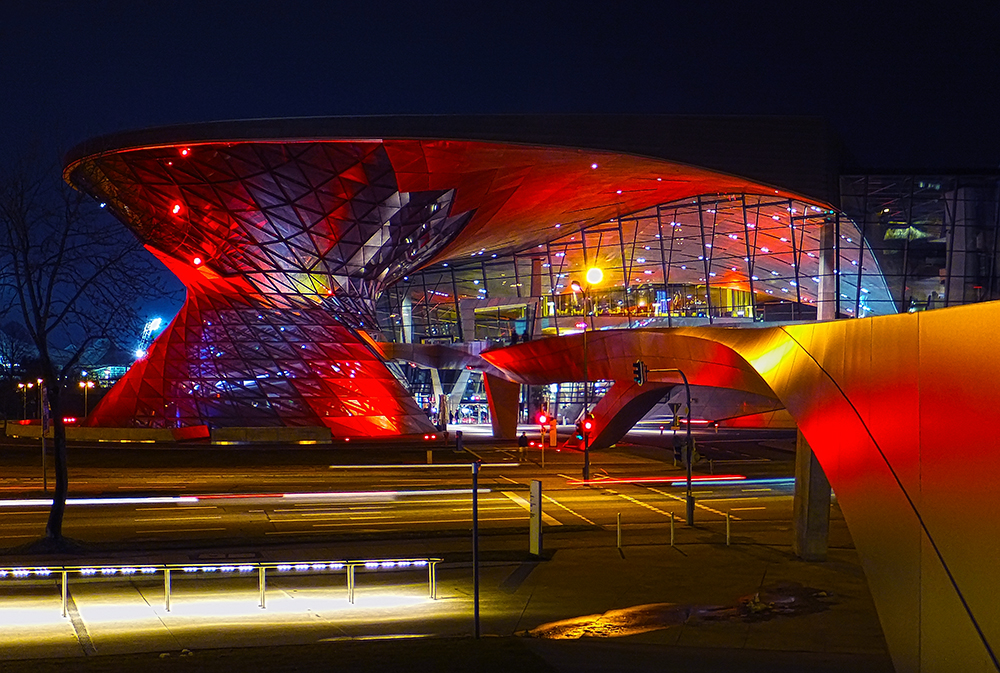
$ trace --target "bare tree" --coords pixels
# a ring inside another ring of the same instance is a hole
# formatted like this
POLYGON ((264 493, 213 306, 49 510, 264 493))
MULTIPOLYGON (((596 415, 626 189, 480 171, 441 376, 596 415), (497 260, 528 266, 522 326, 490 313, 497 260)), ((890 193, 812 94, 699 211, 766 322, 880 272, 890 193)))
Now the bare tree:
POLYGON ((68 486, 66 437, 63 421, 63 399, 70 377, 86 349, 97 339, 108 339, 120 346, 135 338, 140 321, 139 310, 142 302, 165 295, 160 268, 135 237, 88 198, 62 182, 55 171, 33 170, 22 165, 0 177, 0 296, 10 297, 14 316, 23 324, 37 352, 47 392, 53 425, 55 477, 54 497, 46 527, 46 538, 58 548, 64 546, 62 530, 68 486), (53 358, 58 349, 62 357, 53 358))

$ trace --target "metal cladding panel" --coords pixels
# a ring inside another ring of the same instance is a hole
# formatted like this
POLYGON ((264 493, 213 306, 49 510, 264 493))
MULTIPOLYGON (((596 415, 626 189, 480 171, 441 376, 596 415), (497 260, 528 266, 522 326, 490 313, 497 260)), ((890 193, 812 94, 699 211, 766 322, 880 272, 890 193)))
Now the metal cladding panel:
MULTIPOLYGON (((1000 577, 995 570, 1000 554, 1000 499, 995 478, 1000 457, 1000 443, 996 429, 1000 424, 1000 372, 996 344, 996 326, 1000 320, 1000 306, 995 302, 925 313, 919 318, 920 428, 922 514, 938 551, 947 561, 947 569, 987 638, 994 643, 1000 642, 1000 577), (985 573, 983 563, 989 559, 994 569, 985 573)), ((948 595, 948 583, 938 582, 937 591, 924 591, 925 615, 930 619, 939 607, 937 598, 948 595)))
MULTIPOLYGON (((601 332, 600 338, 615 340, 615 349, 607 349, 607 361, 591 363, 590 369, 616 381, 599 412, 610 428, 617 413, 634 413, 631 361, 641 357, 652 367, 677 366, 698 376, 722 369, 706 367, 704 357, 738 356, 761 377, 794 418, 830 478, 861 558, 897 671, 997 671, 996 649, 1000 644, 1000 575, 995 571, 1000 554, 1000 492, 993 477, 1000 465, 1000 442, 995 431, 1000 423, 1000 363, 995 334, 1000 321, 1000 301, 923 313, 762 329, 690 328, 601 332), (698 342, 717 341, 720 351, 693 347, 698 342)), ((516 375, 528 368, 533 382, 579 380, 581 351, 578 336, 533 343, 531 363, 518 362, 513 348, 484 354, 494 365, 516 375)), ((753 383, 754 376, 731 376, 731 386, 753 383)))

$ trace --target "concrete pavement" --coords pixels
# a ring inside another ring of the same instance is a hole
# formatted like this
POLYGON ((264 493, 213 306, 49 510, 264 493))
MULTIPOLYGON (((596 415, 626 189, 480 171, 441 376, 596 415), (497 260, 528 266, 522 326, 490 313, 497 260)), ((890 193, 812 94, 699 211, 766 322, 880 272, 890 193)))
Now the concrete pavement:
MULTIPOLYGON (((840 670, 852 666, 874 671, 891 670, 878 620, 853 548, 834 548, 827 563, 807 564, 796 559, 786 545, 762 544, 745 535, 729 548, 715 529, 678 530, 678 546, 671 548, 660 535, 631 535, 620 553, 610 533, 550 535, 551 559, 535 562, 499 538, 484 539, 481 600, 483 641, 470 641, 472 606, 468 539, 439 539, 377 543, 353 542, 350 548, 318 545, 260 550, 259 560, 301 560, 326 558, 442 555, 445 559, 438 576, 438 601, 429 600, 424 573, 359 575, 356 604, 348 604, 342 575, 269 579, 268 609, 258 609, 255 578, 176 581, 172 611, 162 609, 162 580, 104 580, 70 585, 74 609, 66 620, 60 616, 58 586, 49 580, 17 585, 8 580, 0 590, 0 671, 217 670, 342 670, 330 662, 353 660, 350 670, 384 670, 394 659, 415 670, 507 670, 534 671, 661 670, 672 661, 689 671, 840 670), (650 603, 671 603, 694 615, 680 624, 620 638, 556 641, 513 636, 542 624, 650 603), (741 597, 790 588, 820 594, 811 611, 798 615, 764 614, 750 618, 716 611, 722 618, 704 618, 704 608, 736 606, 741 597)), ((205 555, 191 549, 172 558, 149 552, 133 561, 190 561, 205 555)))

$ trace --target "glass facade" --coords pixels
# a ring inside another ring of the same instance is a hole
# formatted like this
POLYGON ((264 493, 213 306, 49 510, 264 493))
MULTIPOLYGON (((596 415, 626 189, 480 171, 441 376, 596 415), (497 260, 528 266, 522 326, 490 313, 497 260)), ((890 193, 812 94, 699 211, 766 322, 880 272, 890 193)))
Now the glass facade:
POLYGON ((1000 251, 1000 176, 980 176, 862 175, 841 177, 842 206, 845 212, 859 225, 883 273, 896 311, 910 312, 996 299, 1000 298, 998 263, 1000 251))
POLYGON ((406 277, 382 296, 379 318, 387 339, 418 342, 487 340, 501 342, 596 328, 730 324, 816 319, 821 277, 827 276, 829 299, 837 316, 850 317, 897 311, 882 276, 878 258, 864 243, 858 226, 841 212, 796 200, 759 194, 707 195, 663 204, 560 235, 558 223, 550 241, 504 254, 478 252, 463 260, 452 260, 406 277), (587 271, 594 266, 604 271, 600 283, 587 284, 587 271), (828 232, 828 243, 821 242, 824 229, 828 232), (822 262, 824 245, 830 251, 822 262))

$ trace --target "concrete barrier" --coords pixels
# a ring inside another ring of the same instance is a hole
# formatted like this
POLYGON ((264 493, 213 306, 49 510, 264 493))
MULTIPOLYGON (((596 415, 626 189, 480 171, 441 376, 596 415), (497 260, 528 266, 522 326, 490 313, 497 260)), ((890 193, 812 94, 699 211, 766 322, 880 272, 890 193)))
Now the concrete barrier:
POLYGON ((332 444, 332 434, 330 429, 326 427, 303 426, 301 427, 249 427, 215 428, 211 429, 211 442, 217 444, 285 443, 314 444, 332 444))
MULTIPOLYGON (((66 437, 68 441, 111 442, 127 443, 132 442, 146 443, 183 441, 208 438, 210 434, 206 425, 177 428, 121 428, 77 427, 71 426, 66 428, 66 437)), ((40 425, 22 425, 9 422, 6 427, 6 436, 26 438, 40 438, 40 425)), ((49 438, 53 438, 53 429, 51 426, 45 436, 49 438)))

